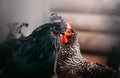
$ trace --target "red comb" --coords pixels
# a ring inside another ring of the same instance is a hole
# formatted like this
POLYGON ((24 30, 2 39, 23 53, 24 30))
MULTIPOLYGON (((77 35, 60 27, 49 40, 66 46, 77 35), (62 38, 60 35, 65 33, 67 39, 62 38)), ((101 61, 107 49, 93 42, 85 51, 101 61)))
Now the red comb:
POLYGON ((71 29, 73 24, 71 23, 73 22, 66 22, 68 30, 69 29, 71 29))

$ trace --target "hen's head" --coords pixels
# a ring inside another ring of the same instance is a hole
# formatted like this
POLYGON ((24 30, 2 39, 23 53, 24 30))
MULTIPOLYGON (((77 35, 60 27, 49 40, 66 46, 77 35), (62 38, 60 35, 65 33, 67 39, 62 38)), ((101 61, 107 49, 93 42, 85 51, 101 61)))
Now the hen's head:
POLYGON ((75 31, 72 27, 72 23, 71 22, 67 22, 67 28, 65 32, 65 34, 62 34, 61 39, 62 43, 65 44, 69 44, 74 43, 75 40, 76 42, 76 37, 77 35, 75 31))

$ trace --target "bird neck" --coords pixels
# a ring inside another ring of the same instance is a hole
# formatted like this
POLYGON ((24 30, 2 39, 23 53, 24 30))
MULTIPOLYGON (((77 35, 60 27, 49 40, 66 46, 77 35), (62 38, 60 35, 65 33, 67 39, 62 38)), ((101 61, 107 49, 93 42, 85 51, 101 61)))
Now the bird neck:
POLYGON ((82 62, 84 59, 82 55, 80 50, 80 46, 78 40, 77 40, 72 44, 74 45, 70 45, 69 48, 70 48, 72 53, 71 54, 69 50, 69 55, 71 55, 72 59, 74 59, 75 62, 78 63, 82 62))
POLYGON ((65 65, 65 64, 70 66, 74 66, 73 67, 78 65, 79 64, 84 62, 85 60, 82 56, 80 51, 80 47, 77 39, 72 45, 68 44, 70 45, 63 44, 58 55, 58 61, 65 65), (64 61, 61 61, 62 60, 64 61))

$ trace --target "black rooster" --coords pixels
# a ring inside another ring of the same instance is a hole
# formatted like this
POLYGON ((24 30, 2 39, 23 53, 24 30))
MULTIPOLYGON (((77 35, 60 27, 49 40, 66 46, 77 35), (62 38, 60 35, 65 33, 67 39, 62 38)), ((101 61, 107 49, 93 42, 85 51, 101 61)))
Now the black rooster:
POLYGON ((74 29, 70 28, 71 29, 67 29, 64 35, 62 35, 61 40, 62 38, 62 42, 63 42, 59 51, 57 55, 57 67, 56 71, 57 71, 58 78, 119 78, 118 75, 117 71, 115 71, 108 67, 108 66, 96 63, 89 62, 83 58, 81 54, 79 45, 77 37, 77 34, 74 29))
POLYGON ((55 23, 48 23, 41 26, 36 29, 27 37, 22 37, 18 39, 14 39, 14 41, 9 44, 10 45, 1 49, 3 50, 0 50, 3 58, 5 58, 6 57, 6 62, 3 67, 3 71, 1 75, 1 78, 51 78, 54 74, 54 65, 56 56, 56 52, 59 48, 61 43, 60 36, 61 33, 65 33, 64 32, 66 28, 66 25, 60 23, 64 23, 63 20, 55 23), (7 50, 7 53, 5 51, 7 50), (8 53, 9 51, 9 54, 7 54, 8 53))

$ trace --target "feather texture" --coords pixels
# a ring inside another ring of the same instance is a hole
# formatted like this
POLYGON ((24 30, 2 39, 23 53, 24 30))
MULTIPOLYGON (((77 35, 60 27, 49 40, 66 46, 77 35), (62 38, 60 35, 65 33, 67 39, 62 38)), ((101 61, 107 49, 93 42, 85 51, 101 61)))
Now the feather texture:
MULTIPOLYGON (((2 52, 0 52, 2 54, 0 55, 4 57, 4 65, 2 69, 3 69, 3 71, 1 75, 1 78, 51 78, 54 74, 54 65, 56 57, 56 51, 58 50, 61 43, 60 39, 60 35, 61 29, 60 25, 53 23, 48 23, 39 27, 33 31, 30 35, 26 37, 22 37, 18 39, 13 39, 9 45, 6 44, 5 46, 0 48, 2 52)), ((0 61, 2 64, 3 62, 3 61, 0 61)))
POLYGON ((96 63, 89 62, 85 59, 83 58, 81 53, 80 48, 78 41, 77 34, 73 28, 72 31, 73 29, 73 34, 69 39, 68 43, 64 43, 62 44, 60 49, 57 55, 57 67, 56 71, 57 71, 58 78, 119 78, 118 75, 117 71, 112 70, 111 68, 106 65, 104 65, 96 63))

